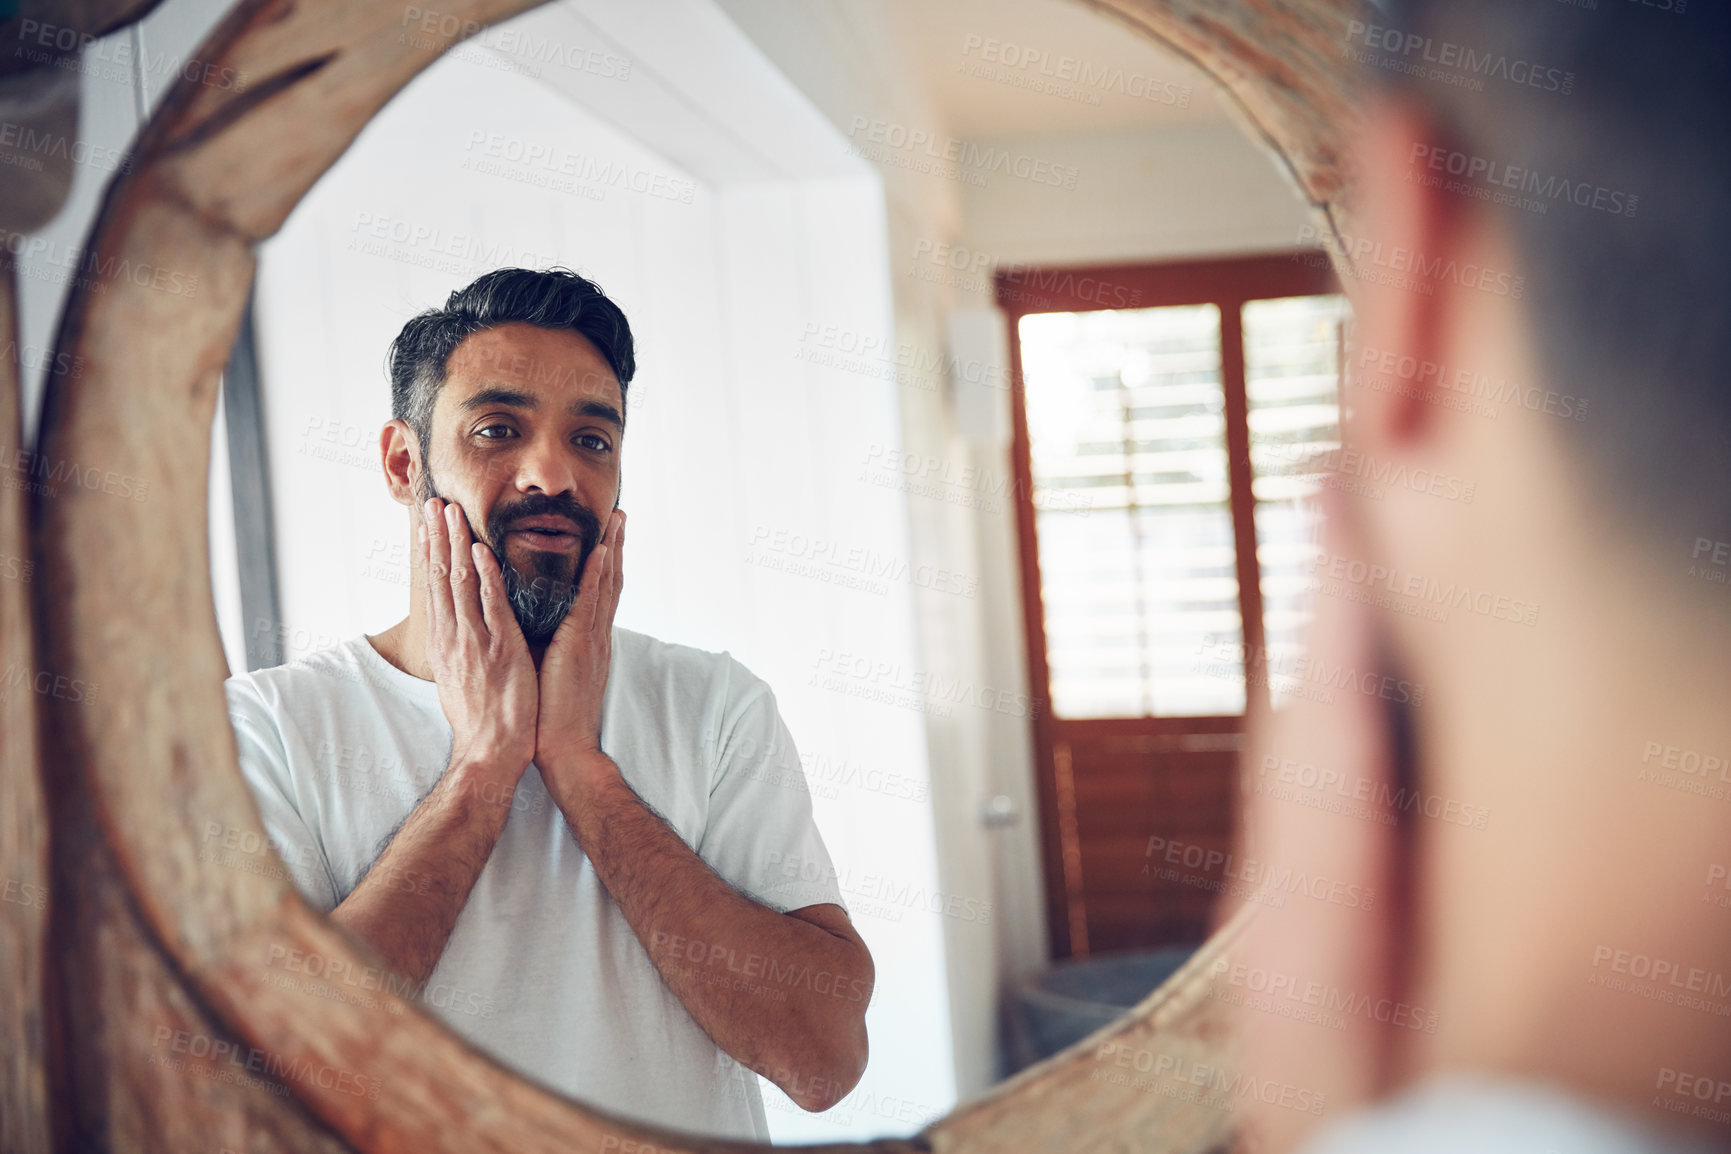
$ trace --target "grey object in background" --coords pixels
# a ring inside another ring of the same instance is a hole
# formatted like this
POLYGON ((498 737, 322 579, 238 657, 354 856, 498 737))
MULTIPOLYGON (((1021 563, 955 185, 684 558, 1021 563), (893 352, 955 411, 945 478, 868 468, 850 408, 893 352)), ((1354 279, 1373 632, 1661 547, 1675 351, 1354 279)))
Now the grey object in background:
POLYGON ((223 380, 235 530, 247 671, 282 665, 281 620, 274 551, 273 516, 266 449, 261 388, 255 342, 253 301, 249 298, 223 380))
POLYGON ((1173 946, 1104 955, 1082 960, 1061 962, 1021 984, 1014 993, 1006 1042, 1006 1076, 1059 1052, 1126 1014, 1182 967, 1196 951, 1195 946, 1173 946))

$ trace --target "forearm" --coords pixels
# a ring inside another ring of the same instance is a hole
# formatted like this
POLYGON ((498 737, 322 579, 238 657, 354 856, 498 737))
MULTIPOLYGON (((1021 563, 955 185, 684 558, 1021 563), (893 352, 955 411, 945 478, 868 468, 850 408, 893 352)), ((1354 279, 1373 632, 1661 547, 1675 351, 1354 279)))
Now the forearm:
POLYGON ((453 764, 411 814, 357 886, 331 913, 332 919, 372 945, 394 971, 423 986, 440 959, 463 906, 497 842, 510 811, 509 799, 515 782, 486 767, 475 764, 453 764))
POLYGON ((638 797, 604 754, 584 764, 561 766, 544 775, 579 843, 670 989, 717 1045, 745 1065, 771 1079, 807 1110, 828 1108, 856 1084, 866 1061, 865 1010, 872 986, 871 962, 862 945, 804 920, 766 908, 735 891, 638 797))

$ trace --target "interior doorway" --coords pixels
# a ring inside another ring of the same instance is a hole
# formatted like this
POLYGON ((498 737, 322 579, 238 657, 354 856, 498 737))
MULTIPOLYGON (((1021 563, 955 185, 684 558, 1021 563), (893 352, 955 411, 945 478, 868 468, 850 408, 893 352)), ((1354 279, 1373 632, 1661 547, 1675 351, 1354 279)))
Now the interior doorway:
POLYGON ((1051 705, 1033 723, 1051 954, 1058 958, 1203 941, 1217 898, 1235 884, 1228 866, 1246 714, 1291 695, 1315 554, 1311 508, 1316 458, 1339 446, 1346 303, 1325 260, 1301 253, 1147 265, 1004 270, 996 278, 997 299, 1012 325, 1013 468, 1031 695, 1051 705))

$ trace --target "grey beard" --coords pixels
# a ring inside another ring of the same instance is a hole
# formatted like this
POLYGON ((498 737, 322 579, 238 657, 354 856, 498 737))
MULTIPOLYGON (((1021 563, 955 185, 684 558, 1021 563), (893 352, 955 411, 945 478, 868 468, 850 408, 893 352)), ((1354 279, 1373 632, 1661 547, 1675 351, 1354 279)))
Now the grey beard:
POLYGON ((587 552, 579 561, 575 581, 567 583, 539 576, 526 581, 497 550, 492 550, 499 562, 508 599, 525 639, 531 644, 544 644, 550 641, 574 602, 582 572, 587 562, 587 552))

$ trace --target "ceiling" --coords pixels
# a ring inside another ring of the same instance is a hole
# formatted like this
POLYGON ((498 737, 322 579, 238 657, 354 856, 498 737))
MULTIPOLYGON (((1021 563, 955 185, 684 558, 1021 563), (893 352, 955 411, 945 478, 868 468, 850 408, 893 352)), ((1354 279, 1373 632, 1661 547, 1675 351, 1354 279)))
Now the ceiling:
POLYGON ((901 53, 923 83, 933 111, 952 135, 971 138, 1120 131, 1230 121, 1230 115, 1212 80, 1182 57, 1079 0, 885 0, 891 32, 901 53))

